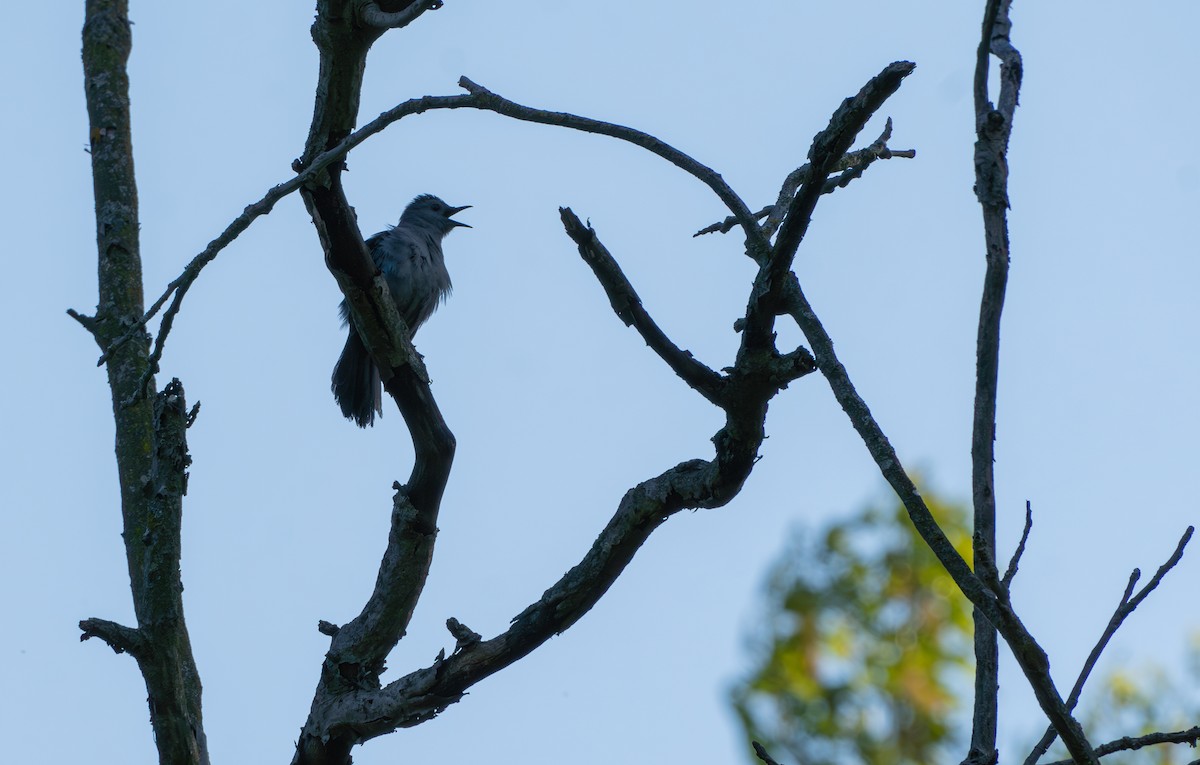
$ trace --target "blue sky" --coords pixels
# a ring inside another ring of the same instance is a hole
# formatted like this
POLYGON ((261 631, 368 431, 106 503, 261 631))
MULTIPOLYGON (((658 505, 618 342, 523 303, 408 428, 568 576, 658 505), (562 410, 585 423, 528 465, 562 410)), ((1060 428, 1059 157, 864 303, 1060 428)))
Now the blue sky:
MULTIPOLYGON (((458 111, 407 118, 353 153, 346 187, 367 234, 394 222, 410 197, 427 191, 472 208, 446 246, 456 293, 419 334, 440 404, 460 443, 427 593, 385 679, 426 664, 454 642, 441 625, 450 615, 492 636, 581 557, 627 487, 684 459, 709 456, 719 413, 680 383, 618 319, 560 227, 556 207, 567 204, 593 224, 666 331, 712 366, 728 364, 753 271, 734 237, 690 237, 726 212, 708 190, 656 158, 623 143, 458 111)), ((455 93, 460 74, 519 102, 619 122, 651 132, 718 170, 752 207, 769 202, 838 103, 893 59, 919 65, 863 137, 871 141, 891 114, 895 148, 916 148, 918 159, 886 162, 820 205, 796 269, 854 379, 907 465, 949 497, 967 499, 975 324, 983 266, 981 217, 973 196, 971 76, 982 3, 759 0, 740 7, 724 2, 613 4, 447 0, 445 8, 377 42, 368 65, 361 122, 411 96, 455 93)), ((1068 687, 1135 566, 1153 572, 1197 515, 1197 242, 1200 165, 1187 145, 1200 111, 1185 78, 1196 69, 1197 3, 1061 3, 1019 3, 1013 35, 1027 66, 1011 156, 1013 262, 1002 344, 997 461, 1001 545, 1015 545, 1027 498, 1036 512, 1034 533, 1014 593, 1017 610, 1050 653, 1055 676, 1068 687)), ((288 198, 231 246, 193 287, 168 345, 160 383, 177 375, 204 409, 189 436, 193 457, 183 563, 189 624, 205 687, 205 715, 213 762, 287 762, 327 645, 316 620, 348 621, 369 592, 386 534, 392 481, 408 475, 412 449, 396 413, 365 433, 342 420, 327 388, 341 342, 336 291, 299 198, 288 198)), ((8 668, 0 726, 14 762, 153 762, 143 684, 132 660, 76 638, 79 618, 132 619, 122 554, 107 389, 94 344, 64 313, 95 308, 95 248, 79 43, 82 2, 15 6, 0 36, 8 117, 0 122, 11 170, 0 194, 9 255, 1 305, 8 371, 0 380, 0 574, 6 601, 0 656, 8 668)), ((740 498, 724 509, 678 515, 656 534, 604 600, 578 624, 426 725, 369 743, 354 755, 360 765, 400 761, 739 762, 744 756, 724 693, 749 662, 744 645, 766 567, 791 529, 887 497, 873 465, 820 377, 797 382, 772 405, 763 458, 740 498)), ((134 3, 133 106, 147 294, 154 295, 246 205, 285 177, 307 134, 316 68, 308 5, 262 2, 134 3)), ((1193 554, 1127 625, 1110 650, 1110 662, 1175 661, 1199 619, 1192 602, 1200 567, 1193 554)), ((1005 736, 1038 728, 1024 683, 1009 661, 1002 679, 1005 736)))

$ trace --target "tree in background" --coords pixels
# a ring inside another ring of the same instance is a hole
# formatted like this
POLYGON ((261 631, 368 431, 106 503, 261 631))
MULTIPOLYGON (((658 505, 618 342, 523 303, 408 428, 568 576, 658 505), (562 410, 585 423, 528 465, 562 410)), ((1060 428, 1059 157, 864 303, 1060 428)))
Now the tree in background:
MULTIPOLYGON (((972 667, 970 610, 956 594, 952 581, 914 530, 901 503, 884 508, 869 506, 816 532, 799 528, 766 576, 763 612, 750 634, 753 668, 731 691, 731 702, 747 736, 775 755, 803 765, 950 765, 961 748, 972 667)), ((1162 728, 1186 729, 1200 716, 1200 634, 1193 636, 1184 673, 1169 673, 1160 666, 1121 667, 1105 675, 1082 706, 1081 721, 1086 729, 1108 738, 1147 736, 1162 728)), ((967 508, 924 493, 931 510, 956 547, 969 554, 970 536, 967 508)), ((1144 751, 1116 752, 1104 760, 1111 765, 1194 765, 1192 754, 1167 746, 1144 751)), ((1068 757, 1060 745, 1050 752, 1051 762, 1068 757)))
MULTIPOLYGON (((971 680, 971 616, 968 604, 956 596, 954 583, 909 523, 903 505, 897 502, 885 508, 871 506, 814 534, 799 529, 767 577, 765 612, 752 637, 755 669, 732 691, 733 704, 749 738, 762 742, 771 752, 805 765, 917 765, 942 761, 962 744, 963 698, 971 680)), ((957 549, 969 557, 968 509, 925 494, 926 503, 957 549)))

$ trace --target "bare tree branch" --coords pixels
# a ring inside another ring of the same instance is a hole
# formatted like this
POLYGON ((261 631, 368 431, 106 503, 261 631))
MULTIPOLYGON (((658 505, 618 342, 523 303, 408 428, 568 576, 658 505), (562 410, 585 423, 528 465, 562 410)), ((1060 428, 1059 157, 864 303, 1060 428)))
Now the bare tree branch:
MULTIPOLYGON (((888 118, 886 126, 880 137, 867 148, 847 153, 834 166, 834 171, 844 174, 841 178, 827 180, 822 190, 824 194, 832 193, 848 184, 850 180, 861 176, 869 166, 879 159, 904 158, 916 158, 916 150, 892 150, 887 145, 892 129, 892 120, 888 118), (857 171, 852 175, 846 175, 851 171, 857 171)), ((801 185, 809 176, 811 165, 807 163, 790 173, 784 180, 776 203, 765 207, 754 214, 754 219, 771 218, 762 228, 768 237, 773 237, 779 226, 790 202, 801 185), (779 215, 772 215, 777 210, 779 215)), ((728 233, 739 221, 731 216, 720 222, 712 224, 696 232, 693 236, 696 237, 711 233, 728 233)))
POLYGON ((1011 587, 1012 582, 1017 574, 1020 561, 1024 553, 1029 536, 1031 532, 1033 521, 1033 517, 1031 508, 1031 504, 1027 499, 1026 504, 1026 516, 1021 538, 1011 558, 1005 573, 1002 579, 1002 584, 1006 591, 1011 587))
MULTIPOLYGON (((437 529, 429 513, 420 512, 407 495, 404 487, 397 484, 387 548, 380 566, 375 587, 359 616, 337 629, 327 656, 327 663, 336 665, 338 681, 356 687, 377 688, 387 654, 404 635, 421 593, 431 564, 437 529)), ((433 503, 425 502, 423 507, 433 507, 433 503)))
POLYGON ((303 191, 314 216, 330 266, 357 315, 359 329, 380 368, 385 388, 396 402, 412 438, 415 459, 408 483, 397 488, 392 514, 392 526, 373 592, 358 617, 336 631, 325 659, 309 720, 296 747, 295 763, 348 763, 353 737, 340 730, 336 736, 323 727, 326 709, 350 694, 378 689, 387 654, 404 634, 427 577, 436 536, 438 512, 453 461, 455 441, 438 408, 423 367, 385 285, 367 291, 358 286, 361 279, 376 280, 375 272, 347 274, 347 270, 360 268, 355 255, 366 253, 353 211, 343 193, 338 168, 331 168, 327 185, 310 186, 303 191))
POLYGON ((842 158, 866 123, 891 95, 897 91, 903 80, 916 68, 914 63, 901 61, 890 64, 864 85, 854 97, 847 98, 831 116, 828 126, 814 137, 808 156, 811 165, 808 177, 789 204, 768 260, 761 262, 742 334, 743 350, 762 348, 773 343, 772 336, 775 318, 782 310, 781 300, 784 292, 794 280, 790 273, 795 254, 805 234, 826 180, 836 162, 842 158))
MULTIPOLYGON (((869 166, 879 159, 889 159, 893 157, 915 158, 916 152, 912 150, 894 152, 886 146, 891 137, 893 125, 890 116, 886 121, 884 129, 876 141, 865 149, 846 153, 829 171, 842 173, 837 179, 825 179, 822 193, 827 194, 844 187, 852 180, 861 176, 869 166)), ((773 237, 783 222, 787 209, 802 185, 811 179, 811 163, 807 163, 789 174, 782 185, 776 201, 763 228, 768 237, 773 237)))
POLYGON ((476 98, 471 102, 450 107, 466 106, 492 111, 515 119, 560 127, 613 137, 638 146, 664 159, 701 181, 711 189, 734 215, 747 235, 747 248, 758 262, 765 262, 770 245, 763 236, 747 206, 717 172, 657 138, 636 129, 566 113, 549 111, 520 105, 494 93, 463 76, 458 83, 476 98))
POLYGON ((444 4, 442 0, 416 0, 408 4, 406 8, 391 12, 383 10, 376 0, 368 0, 360 5, 359 12, 362 23, 380 30, 403 28, 414 21, 426 11, 440 9, 444 4))
MULTIPOLYGON (((185 438, 187 415, 181 385, 175 380, 155 399, 125 405, 153 376, 145 333, 110 356, 106 367, 113 408, 124 545, 137 626, 136 633, 106 620, 83 620, 83 636, 95 635, 135 657, 147 689, 150 717, 160 761, 174 765, 208 765, 208 756, 201 712, 201 686, 184 618, 180 564, 180 525, 188 459, 185 438)), ((105 349, 143 314, 144 301, 139 236, 139 209, 133 156, 127 61, 133 46, 127 0, 87 0, 82 38, 85 94, 87 102, 96 217, 99 301, 91 324, 98 346, 105 349)))
MULTIPOLYGON (((428 377, 387 288, 376 270, 341 185, 341 163, 335 162, 305 181, 300 192, 312 219, 328 265, 348 301, 357 328, 381 374, 384 387, 397 403, 414 444, 414 462, 408 483, 397 488, 387 546, 372 595, 354 620, 333 632, 312 703, 312 710, 295 749, 294 763, 308 765, 349 763, 354 736, 320 727, 324 710, 337 700, 365 689, 377 689, 387 653, 404 634, 426 579, 432 555, 441 500, 449 476, 456 444, 430 390, 428 377)), ((354 133, 367 52, 382 30, 356 25, 342 0, 320 0, 312 34, 321 56, 313 119, 302 158, 293 166, 299 172, 312 167, 354 133)), ((423 106, 420 99, 402 105, 360 132, 363 137, 423 106)), ((381 8, 389 13, 405 8, 381 8)))
MULTIPOLYGON (((1122 751, 1131 751, 1153 745, 1169 743, 1188 744, 1194 748, 1200 740, 1200 726, 1195 726, 1186 730, 1170 732, 1157 732, 1135 737, 1125 737, 1097 746, 1094 750, 1098 758, 1122 751)), ((1045 765, 1074 765, 1075 760, 1061 760, 1042 764, 1045 765)))
POLYGON ((136 658, 144 653, 147 647, 142 635, 138 630, 107 620, 95 618, 91 618, 78 622, 81 633, 80 640, 85 641, 93 637, 101 639, 117 654, 127 653, 136 658))
POLYGON ((76 321, 86 330, 95 337, 98 331, 96 319, 93 317, 81 314, 73 309, 67 309, 67 314, 76 321))
POLYGON ((807 300, 799 284, 793 277, 786 295, 788 313, 802 329, 815 355, 818 368, 826 378, 839 404, 846 413, 883 475, 901 500, 917 530, 962 591, 973 603, 992 604, 986 607, 999 618, 996 594, 984 587, 938 525, 866 403, 857 392, 845 368, 837 357, 832 340, 807 300))
POLYGON ((711 402, 721 407, 726 387, 722 376, 693 357, 691 353, 676 346, 657 325, 644 308, 639 297, 613 257, 600 241, 592 228, 584 225, 569 208, 560 208, 561 218, 567 233, 577 245, 582 258, 590 266, 606 292, 614 311, 627 326, 633 326, 646 342, 681 379, 711 402))
POLYGON ((482 640, 482 636, 467 627, 454 617, 447 619, 446 625, 448 630, 455 639, 456 643, 456 650, 460 650, 480 642, 482 640))
POLYGON ((757 757, 766 765, 781 765, 777 761, 772 758, 763 745, 756 741, 752 741, 752 746, 757 757))
MULTIPOLYGON (((1068 708, 1074 709, 1080 698, 1085 684, 1101 655, 1126 618, 1156 589, 1163 579, 1181 560, 1186 547, 1194 533, 1194 527, 1189 526, 1179 541, 1175 550, 1165 563, 1161 565, 1149 582, 1135 596, 1133 592, 1141 573, 1137 568, 1132 572, 1120 601, 1108 624, 1087 658, 1067 699, 1068 708)), ((1051 725, 1025 760, 1023 765, 1034 765, 1045 753, 1057 738, 1056 730, 1051 725)), ((1096 754, 1101 754, 1099 747, 1096 754)))
MULTIPOLYGON (((993 119, 994 108, 988 98, 987 87, 992 39, 1001 15, 1007 20, 1008 0, 993 0, 986 5, 977 51, 974 84, 975 121, 978 137, 975 149, 976 189, 983 212, 986 247, 986 267, 977 332, 977 364, 972 436, 972 494, 974 513, 973 542, 976 567, 996 560, 996 502, 994 490, 994 473, 1000 327, 1007 282, 1009 251, 1007 224, 1007 146, 1012 127, 1013 111, 1006 112, 998 122, 993 119), (984 132, 983 125, 993 124, 996 130, 984 132)), ((999 654, 996 628, 978 608, 973 612, 975 665, 974 709, 972 719, 971 753, 995 752, 997 735, 999 654)), ((1019 78, 1015 83, 1005 82, 1003 86, 1019 88, 1019 78)))
MULTIPOLYGON (((1065 729, 1077 742, 1083 737, 1078 724, 1070 715, 1049 674, 1049 661, 1044 651, 1032 637, 1008 604, 982 583, 954 548, 936 522, 877 422, 855 388, 834 350, 832 341, 793 276, 786 296, 789 315, 797 321, 813 349, 818 367, 826 378, 838 402, 847 415, 884 476, 903 503, 915 527, 964 594, 999 630, 1004 637, 1048 718, 1060 733, 1065 729)), ((1083 762, 1094 765, 1094 758, 1083 762)))
POLYGON ((713 460, 690 460, 638 485, 624 496, 617 511, 584 558, 538 600, 513 619, 510 629, 492 639, 460 645, 454 653, 430 666, 400 678, 379 691, 353 691, 332 699, 328 708, 314 711, 304 733, 310 738, 318 730, 327 731, 331 737, 352 737, 355 743, 426 721, 460 699, 469 687, 525 656, 551 637, 568 629, 601 598, 652 532, 676 512, 688 508, 720 506, 733 498, 754 464, 757 448, 751 443, 737 443, 727 435, 734 429, 731 422, 714 441, 728 446, 713 460))
POLYGON ((824 187, 826 179, 870 118, 899 87, 902 82, 915 68, 914 63, 902 61, 890 64, 863 86, 857 95, 847 99, 831 117, 828 127, 815 137, 809 153, 810 170, 808 175, 791 201, 778 233, 774 247, 771 282, 781 291, 785 282, 784 275, 789 271, 796 251, 809 223, 811 213, 824 187))

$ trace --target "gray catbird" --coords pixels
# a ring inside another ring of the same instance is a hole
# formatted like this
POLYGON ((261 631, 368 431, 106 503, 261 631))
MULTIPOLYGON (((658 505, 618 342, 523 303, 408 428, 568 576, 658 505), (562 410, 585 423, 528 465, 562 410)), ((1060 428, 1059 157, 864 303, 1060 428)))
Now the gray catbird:
MULTIPOLYGON (((371 236, 366 242, 376 266, 384 277, 400 315, 413 335, 451 291, 451 282, 443 259, 442 240, 454 227, 471 227, 450 217, 471 206, 451 207, 436 196, 425 194, 417 197, 404 209, 397 226, 371 236)), ((377 412, 382 414, 382 395, 380 374, 350 318, 348 304, 343 299, 340 308, 343 325, 349 325, 348 339, 333 372, 331 388, 343 414, 361 427, 372 425, 377 412)))

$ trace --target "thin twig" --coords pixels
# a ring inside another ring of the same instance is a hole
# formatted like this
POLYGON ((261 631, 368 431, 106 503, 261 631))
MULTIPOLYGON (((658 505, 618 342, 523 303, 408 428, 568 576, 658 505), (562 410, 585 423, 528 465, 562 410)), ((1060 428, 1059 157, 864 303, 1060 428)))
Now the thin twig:
MULTIPOLYGON (((916 152, 912 150, 893 152, 887 147, 893 128, 892 120, 888 116, 883 130, 878 138, 867 148, 854 152, 848 152, 830 168, 830 172, 838 172, 842 174, 841 182, 830 183, 827 179, 821 190, 823 194, 833 193, 837 188, 842 188, 855 178, 860 177, 865 170, 878 159, 889 159, 893 156, 915 157, 916 152), (857 175, 852 171, 858 169, 857 175)), ((802 185, 808 183, 812 173, 812 163, 806 163, 785 178, 767 221, 763 225, 764 232, 768 238, 773 238, 782 224, 787 211, 802 185)))
MULTIPOLYGON (((1164 578, 1181 560, 1186 547, 1194 533, 1194 527, 1189 526, 1182 536, 1172 554, 1165 563, 1160 566, 1153 577, 1134 595, 1133 590, 1140 576, 1140 571, 1136 568, 1131 574, 1119 603, 1104 631, 1088 656, 1067 699, 1068 708, 1074 709, 1080 699, 1083 688, 1101 655, 1126 618, 1157 588, 1164 578)), ((1033 765, 1049 748, 1058 736, 1051 725, 1025 760, 1023 765, 1033 765)))
MULTIPOLYGON (((699 230, 693 234, 693 238, 712 233, 727 233, 740 223, 738 219, 732 216, 728 216, 722 221, 711 224, 699 230)), ((775 205, 769 205, 752 214, 755 220, 759 220, 765 218, 775 209, 775 205)), ((806 165, 799 169, 806 171, 808 166, 806 165)), ((793 171, 794 174, 799 171, 793 171)))
POLYGON ((85 641, 93 637, 101 639, 105 643, 117 654, 128 653, 136 658, 142 654, 146 646, 145 641, 139 630, 122 625, 108 620, 96 618, 89 618, 79 622, 79 627, 81 631, 80 640, 85 641))
MULTIPOLYGON (((833 171, 844 173, 848 170, 859 168, 860 173, 877 160, 896 158, 916 158, 916 150, 893 150, 887 147, 892 127, 892 119, 888 118, 884 131, 876 141, 866 148, 846 153, 840 161, 835 164, 833 171)), ((768 237, 773 236, 782 220, 783 214, 800 185, 807 179, 811 168, 810 163, 806 163, 787 175, 782 185, 776 204, 769 205, 754 214, 755 220, 767 217, 774 211, 779 210, 778 220, 770 221, 762 227, 768 237)), ((739 221, 731 216, 720 222, 712 224, 696 232, 693 238, 712 233, 728 233, 739 221)), ((846 184, 827 183, 821 193, 829 194, 846 184)))
POLYGON ((757 741, 752 741, 752 746, 757 757, 766 765, 781 765, 777 761, 773 759, 762 744, 757 741))
POLYGON ((1010 587, 1017 573, 1020 560, 1024 553, 1029 536, 1032 528, 1033 520, 1031 504, 1027 499, 1026 506, 1026 514, 1023 532, 1017 547, 1012 556, 1002 580, 1003 587, 1007 591, 1010 587))
MULTIPOLYGON (((1130 751, 1153 745, 1169 743, 1188 744, 1195 747, 1200 740, 1200 726, 1195 726, 1189 729, 1171 732, 1157 732, 1135 737, 1125 737, 1097 746, 1094 750, 1098 758, 1122 751, 1130 751)), ((1074 760, 1069 759, 1043 763, 1043 765, 1074 765, 1074 760)))
POLYGON ((67 314, 76 321, 86 330, 95 337, 98 332, 96 318, 81 314, 73 309, 67 309, 67 314))

